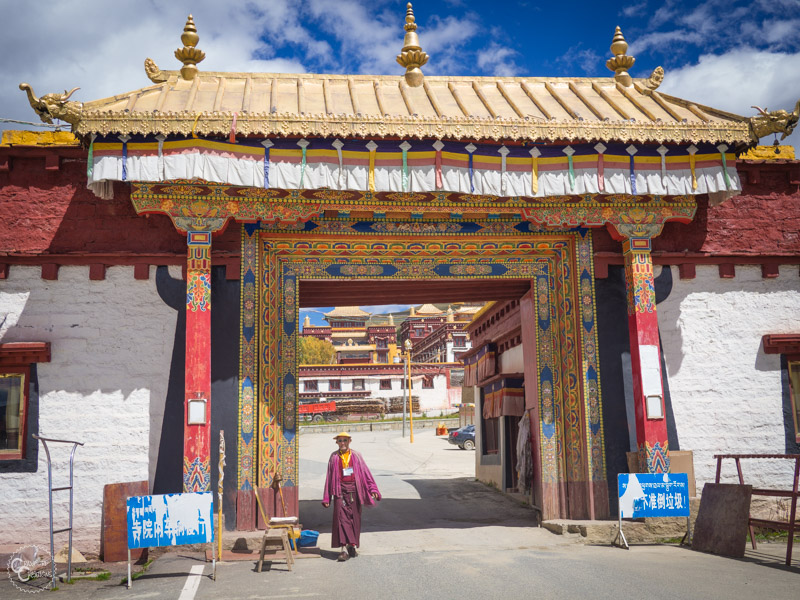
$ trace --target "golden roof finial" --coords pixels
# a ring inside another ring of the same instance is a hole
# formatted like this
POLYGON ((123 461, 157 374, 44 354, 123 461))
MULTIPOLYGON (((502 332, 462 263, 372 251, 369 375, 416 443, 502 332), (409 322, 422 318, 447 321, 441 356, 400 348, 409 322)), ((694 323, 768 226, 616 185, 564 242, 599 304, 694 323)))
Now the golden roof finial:
POLYGON ((423 79, 423 74, 420 67, 426 64, 429 57, 421 48, 418 35, 416 32, 417 27, 413 11, 412 4, 409 2, 407 6, 404 43, 401 53, 396 58, 397 62, 406 69, 405 79, 409 86, 416 87, 422 85, 423 79))
POLYGON ((182 78, 186 80, 192 80, 198 72, 196 64, 204 60, 205 56, 204 52, 195 47, 199 41, 199 36, 191 14, 190 14, 187 19, 181 38, 184 47, 176 50, 174 54, 176 58, 182 62, 184 66, 180 70, 182 78))
POLYGON ((616 81, 627 87, 632 86, 632 79, 628 72, 635 62, 635 58, 631 56, 627 56, 628 45, 624 38, 619 26, 617 26, 612 41, 611 47, 610 47, 613 57, 607 61, 606 65, 608 69, 615 73, 614 77, 616 81))

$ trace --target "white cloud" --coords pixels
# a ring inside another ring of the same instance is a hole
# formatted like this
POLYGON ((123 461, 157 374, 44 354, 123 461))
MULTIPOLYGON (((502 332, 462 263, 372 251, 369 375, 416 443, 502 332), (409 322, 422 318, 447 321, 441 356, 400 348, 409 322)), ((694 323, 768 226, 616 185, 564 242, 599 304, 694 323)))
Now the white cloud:
MULTIPOLYGON (((787 109, 791 111, 800 97, 800 53, 786 53, 761 51, 750 48, 739 48, 720 55, 703 55, 696 64, 667 72, 660 91, 743 116, 753 116, 758 112, 750 106, 756 105, 769 110, 787 109)), ((795 133, 782 143, 800 146, 800 135, 795 133)), ((769 144, 772 139, 762 139, 762 143, 769 144)))
POLYGON ((518 54, 515 50, 509 48, 493 42, 490 46, 478 54, 477 65, 482 71, 501 76, 513 76, 518 74, 520 70, 512 58, 518 54))
MULTIPOLYGON (((13 2, 14 8, 4 10, 4 34, 0 38, 0 117, 38 121, 18 84, 23 81, 31 84, 38 95, 81 86, 72 99, 82 101, 94 100, 150 85, 143 68, 144 59, 151 56, 162 69, 171 70, 181 66, 172 53, 182 45, 180 38, 187 15, 192 12, 200 37, 198 47, 206 53, 206 59, 199 66, 200 70, 287 72, 304 72, 303 60, 285 56, 278 57, 261 37, 286 43, 287 30, 299 39, 314 40, 299 24, 290 0, 270 1, 263 12, 254 12, 249 5, 221 3, 215 0, 177 1, 166 3, 127 3, 98 0, 73 0, 49 4, 45 10, 37 3, 13 2), (267 60, 256 60, 256 55, 267 55, 267 60)), ((319 43, 305 42, 302 56, 313 56, 325 50, 319 43)))

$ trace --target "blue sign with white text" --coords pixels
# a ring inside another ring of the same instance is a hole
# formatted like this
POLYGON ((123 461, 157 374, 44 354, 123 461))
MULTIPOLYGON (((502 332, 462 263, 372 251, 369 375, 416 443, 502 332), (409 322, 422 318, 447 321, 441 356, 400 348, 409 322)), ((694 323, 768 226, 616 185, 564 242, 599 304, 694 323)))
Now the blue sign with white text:
POLYGON ((213 515, 213 492, 208 492, 129 497, 127 503, 128 547, 132 549, 139 548, 210 543, 214 540, 213 515))
POLYGON ((654 474, 632 473, 619 473, 618 478, 618 487, 620 518, 662 517, 690 516, 688 476, 686 473, 664 473, 654 474))

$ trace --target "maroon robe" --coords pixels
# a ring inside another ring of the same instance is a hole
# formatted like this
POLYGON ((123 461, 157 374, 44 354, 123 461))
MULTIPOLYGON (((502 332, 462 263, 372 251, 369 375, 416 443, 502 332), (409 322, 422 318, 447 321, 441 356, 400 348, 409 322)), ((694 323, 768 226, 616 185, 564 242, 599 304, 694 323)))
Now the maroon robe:
POLYGON ((372 475, 360 454, 351 449, 350 465, 353 469, 353 476, 343 478, 341 457, 338 451, 333 452, 330 456, 323 495, 323 504, 330 504, 332 498, 334 507, 332 533, 332 547, 340 547, 346 545, 359 546, 360 540, 361 518, 361 512, 363 504, 374 505, 372 494, 376 494, 378 501, 382 498, 372 475))

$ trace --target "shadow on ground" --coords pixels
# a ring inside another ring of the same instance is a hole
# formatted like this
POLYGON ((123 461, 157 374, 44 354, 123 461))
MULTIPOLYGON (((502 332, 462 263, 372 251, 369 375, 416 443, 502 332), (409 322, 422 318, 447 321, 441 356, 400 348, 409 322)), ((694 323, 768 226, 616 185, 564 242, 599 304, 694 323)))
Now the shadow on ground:
MULTIPOLYGON (((537 527, 535 511, 529 507, 521 505, 492 488, 471 478, 439 479, 422 479, 400 478, 414 487, 420 498, 385 498, 374 506, 365 506, 362 515, 362 532, 395 531, 437 528, 466 528, 492 526, 519 527, 537 527)), ((322 507, 320 500, 300 500, 299 509, 304 528, 329 533, 331 527, 332 509, 322 507)))

